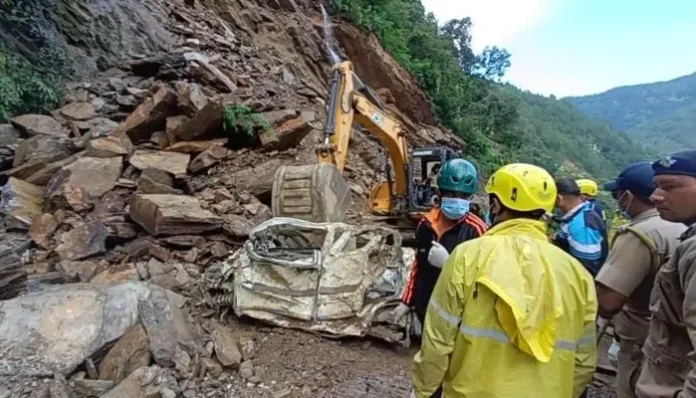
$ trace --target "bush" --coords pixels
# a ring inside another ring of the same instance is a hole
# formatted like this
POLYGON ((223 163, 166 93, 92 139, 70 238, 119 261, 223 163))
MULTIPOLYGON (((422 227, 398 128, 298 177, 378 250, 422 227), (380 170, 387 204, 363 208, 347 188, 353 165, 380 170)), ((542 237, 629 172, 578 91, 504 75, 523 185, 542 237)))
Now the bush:
POLYGON ((235 104, 226 107, 224 111, 223 126, 225 131, 234 134, 243 134, 250 138, 256 137, 259 132, 272 132, 272 128, 268 122, 260 115, 251 111, 251 109, 244 105, 235 104))
POLYGON ((59 97, 59 80, 56 76, 38 73, 30 64, 19 57, 0 49, 0 122, 6 122, 12 117, 18 114, 31 113, 47 113, 56 107, 59 97))

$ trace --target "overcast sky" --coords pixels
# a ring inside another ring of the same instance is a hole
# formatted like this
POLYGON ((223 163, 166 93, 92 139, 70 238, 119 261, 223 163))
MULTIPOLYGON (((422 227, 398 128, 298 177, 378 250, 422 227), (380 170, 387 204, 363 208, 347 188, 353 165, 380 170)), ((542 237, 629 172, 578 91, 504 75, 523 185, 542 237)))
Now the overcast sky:
POLYGON ((512 65, 504 79, 521 88, 545 95, 554 94, 558 96, 582 95, 602 92, 617 86, 667 80, 696 72, 696 0, 426 0, 421 0, 426 9, 434 13, 442 23, 452 18, 471 17, 473 24, 473 44, 476 51, 487 45, 496 45, 507 49, 512 55, 512 65))

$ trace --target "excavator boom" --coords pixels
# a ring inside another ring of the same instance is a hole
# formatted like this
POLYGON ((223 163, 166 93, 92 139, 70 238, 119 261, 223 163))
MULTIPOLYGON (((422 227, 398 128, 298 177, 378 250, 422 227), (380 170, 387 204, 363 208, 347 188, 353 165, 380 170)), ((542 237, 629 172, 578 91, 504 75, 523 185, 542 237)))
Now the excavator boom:
POLYGON ((350 204, 350 195, 349 188, 342 175, 346 163, 353 124, 356 123, 380 140, 390 156, 393 169, 388 169, 387 180, 372 190, 371 205, 375 212, 383 214, 391 214, 407 203, 408 189, 407 171, 408 161, 408 150, 403 131, 395 119, 389 115, 381 101, 370 88, 364 85, 354 73, 352 62, 346 61, 334 66, 327 121, 322 142, 317 147, 318 164, 303 166, 282 166, 276 173, 273 186, 273 201, 272 208, 274 216, 291 217, 317 222, 328 221, 342 221, 350 204))

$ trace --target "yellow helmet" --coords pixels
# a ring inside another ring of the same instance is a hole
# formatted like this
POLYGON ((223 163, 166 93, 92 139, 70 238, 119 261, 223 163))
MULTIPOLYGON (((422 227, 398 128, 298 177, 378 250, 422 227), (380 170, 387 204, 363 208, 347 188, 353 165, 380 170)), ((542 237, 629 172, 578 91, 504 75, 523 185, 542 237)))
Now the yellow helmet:
POLYGON ((551 175, 544 169, 535 165, 520 163, 515 163, 504 166, 496 171, 489 179, 485 189, 488 194, 495 194, 504 206, 512 210, 527 212, 538 210, 542 210, 548 213, 552 212, 557 198, 557 188, 551 175))
POLYGON ((580 190, 580 193, 589 196, 595 197, 598 193, 598 187, 595 181, 588 179, 579 179, 575 181, 580 190))

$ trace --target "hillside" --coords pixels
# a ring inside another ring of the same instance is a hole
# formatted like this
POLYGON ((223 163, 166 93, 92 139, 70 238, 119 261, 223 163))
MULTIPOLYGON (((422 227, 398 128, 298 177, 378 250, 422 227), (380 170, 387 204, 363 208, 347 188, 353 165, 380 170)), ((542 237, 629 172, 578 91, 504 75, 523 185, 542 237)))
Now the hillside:
POLYGON ((493 47, 484 49, 481 54, 475 54, 471 48, 471 21, 467 18, 451 21, 439 27, 433 15, 426 13, 419 0, 391 0, 375 3, 365 0, 333 0, 334 11, 376 35, 384 46, 404 68, 410 71, 431 99, 435 115, 442 124, 464 139, 467 145, 465 154, 476 160, 489 172, 507 162, 524 161, 542 165, 554 174, 590 175, 600 179, 609 178, 629 162, 649 156, 644 150, 604 123, 593 121, 566 102, 521 91, 512 86, 496 83, 510 64, 510 55, 504 50, 493 47))
POLYGON ((580 97, 570 97, 565 99, 591 117, 608 122, 615 128, 626 133, 633 141, 641 144, 652 152, 664 154, 689 147, 696 147, 696 135, 693 130, 694 121, 696 121, 696 73, 664 82, 621 87, 599 94, 580 97))

